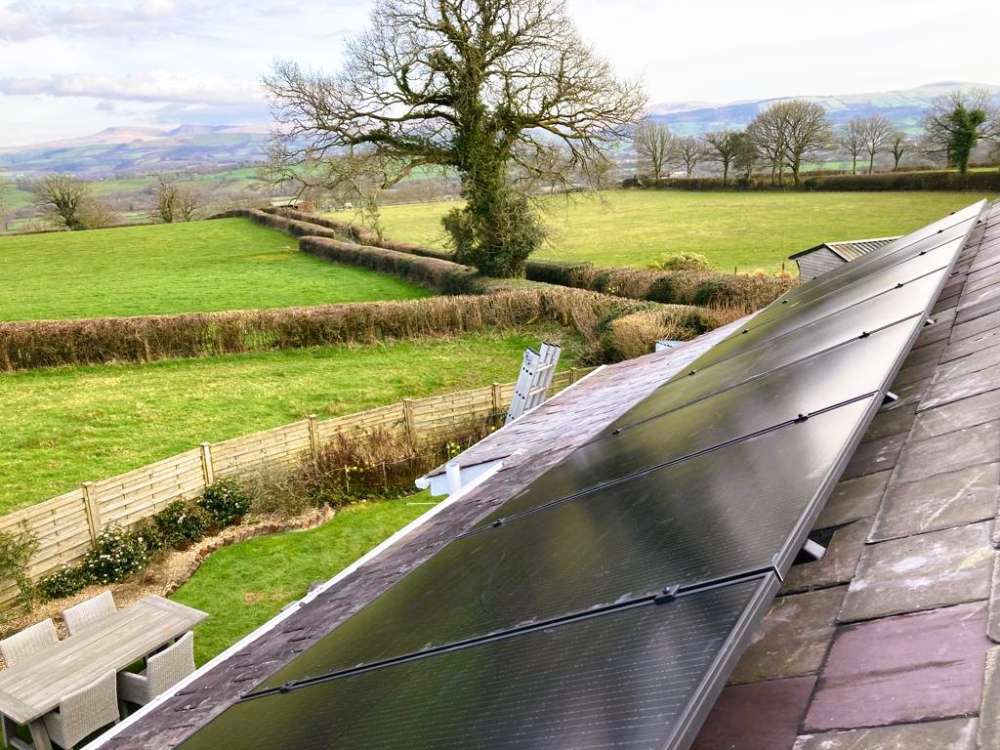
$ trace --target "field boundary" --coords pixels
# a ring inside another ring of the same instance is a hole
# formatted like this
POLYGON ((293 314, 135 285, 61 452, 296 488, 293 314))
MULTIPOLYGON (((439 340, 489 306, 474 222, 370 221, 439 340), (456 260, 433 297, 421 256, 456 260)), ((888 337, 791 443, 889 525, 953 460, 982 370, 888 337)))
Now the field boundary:
MULTIPOLYGON (((207 486, 220 479, 250 476, 265 469, 292 467, 310 455, 317 456, 323 445, 339 436, 364 435, 376 430, 404 439, 416 446, 443 442, 505 410, 513 395, 515 383, 505 383, 400 402, 352 414, 321 420, 313 416, 274 428, 215 443, 203 443, 184 452, 110 478, 82 483, 79 487, 42 502, 0 517, 0 532, 30 531, 38 540, 38 548, 27 569, 33 581, 64 566, 80 563, 101 531, 112 526, 127 528, 149 517, 176 500, 190 500, 201 496, 207 486)), ((594 368, 574 368, 556 374, 549 391, 550 396, 577 381, 594 368)), ((6 608, 17 600, 18 590, 12 581, 0 581, 0 607, 6 608)))

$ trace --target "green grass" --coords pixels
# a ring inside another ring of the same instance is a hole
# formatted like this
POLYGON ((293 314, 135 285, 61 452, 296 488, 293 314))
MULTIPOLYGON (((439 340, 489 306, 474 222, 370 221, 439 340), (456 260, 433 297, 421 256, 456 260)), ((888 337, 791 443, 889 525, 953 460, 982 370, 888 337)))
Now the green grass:
MULTIPOLYGON (((515 380, 524 348, 538 345, 539 339, 561 337, 561 329, 538 328, 519 333, 491 333, 424 342, 402 342, 364 347, 329 347, 201 359, 169 360, 143 365, 132 364, 44 369, 0 375, 0 434, 4 438, 0 456, 0 514, 43 500, 89 480, 100 480, 189 449, 204 441, 214 442, 281 425, 314 413, 323 418, 355 412, 403 399, 515 380)), ((567 344, 561 364, 568 367, 574 363, 574 339, 564 339, 567 344)))
POLYGON ((403 526, 428 510, 433 503, 428 495, 422 493, 405 499, 359 504, 343 509, 328 523, 306 532, 291 532, 252 540, 222 549, 209 557, 195 575, 172 596, 174 600, 209 613, 209 618, 196 628, 195 646, 197 663, 202 664, 278 613, 282 606, 305 595, 311 582, 327 580, 403 526))
MULTIPOLYGON (((539 259, 590 261, 600 265, 643 266, 667 253, 694 252, 704 255, 721 270, 779 270, 788 255, 821 242, 903 234, 986 196, 970 193, 928 192, 866 193, 762 193, 662 191, 610 191, 597 197, 551 198, 546 203, 546 220, 550 230, 550 242, 532 257, 539 259)), ((445 238, 439 219, 457 203, 432 203, 383 207, 382 216, 388 238, 443 247, 445 238)), ((786 269, 795 270, 794 262, 786 262, 786 269)))
POLYGON ((413 298, 427 296, 429 292, 394 277, 354 267, 329 263, 298 252, 295 239, 242 218, 181 224, 142 226, 80 232, 0 237, 0 320, 54 319, 174 313, 413 298))

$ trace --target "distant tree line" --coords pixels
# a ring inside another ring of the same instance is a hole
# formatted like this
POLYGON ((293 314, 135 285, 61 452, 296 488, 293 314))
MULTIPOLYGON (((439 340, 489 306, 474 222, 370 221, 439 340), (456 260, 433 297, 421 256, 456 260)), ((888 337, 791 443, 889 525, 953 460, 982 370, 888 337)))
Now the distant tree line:
POLYGON ((680 174, 691 178, 699 164, 713 164, 721 173, 723 185, 728 184, 732 174, 745 183, 763 173, 773 184, 800 186, 803 166, 847 159, 852 175, 862 171, 873 174, 880 155, 892 160, 892 170, 898 170, 905 156, 918 155, 956 169, 966 175, 973 153, 981 144, 993 144, 993 158, 1000 158, 1000 106, 987 90, 956 91, 935 101, 924 120, 921 137, 907 134, 882 115, 854 118, 842 126, 834 128, 825 109, 816 103, 800 99, 776 102, 757 114, 744 130, 719 130, 700 137, 681 137, 674 135, 666 124, 646 118, 634 129, 633 146, 641 175, 658 181, 680 174))

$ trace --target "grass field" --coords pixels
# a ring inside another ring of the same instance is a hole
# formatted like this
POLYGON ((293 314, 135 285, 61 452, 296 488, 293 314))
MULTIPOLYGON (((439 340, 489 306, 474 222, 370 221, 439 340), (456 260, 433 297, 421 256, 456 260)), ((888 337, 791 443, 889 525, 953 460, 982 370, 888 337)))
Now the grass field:
POLYGON ((445 340, 395 343, 365 347, 329 347, 203 359, 170 360, 147 364, 43 369, 0 376, 0 435, 4 436, 0 459, 0 513, 41 501, 88 480, 99 480, 191 448, 204 441, 214 442, 291 422, 312 413, 325 417, 350 413, 413 397, 515 380, 524 348, 561 336, 567 345, 560 365, 572 366, 576 344, 558 329, 540 328, 519 333, 473 335, 445 340))
MULTIPOLYGON (((532 257, 543 259, 590 261, 600 265, 643 266, 667 253, 692 252, 703 254, 720 269, 747 271, 759 268, 775 272, 790 254, 824 241, 878 237, 905 233, 986 196, 969 193, 923 192, 889 193, 758 193, 663 191, 610 191, 599 195, 549 199, 545 207, 550 234, 549 244, 532 257)), ((384 207, 381 214, 388 238, 440 246, 445 242, 439 219, 455 204, 434 203, 384 207)), ((787 262, 786 268, 795 271, 794 262, 787 262)))
POLYGON ((0 237, 0 320, 53 319, 156 314, 413 298, 427 296, 429 292, 394 277, 348 266, 332 264, 298 252, 295 239, 241 218, 180 224, 143 226, 79 232, 0 237))
POLYGON ((306 532, 293 532, 256 539, 222 549, 210 556, 191 580, 170 598, 209 613, 210 617, 196 628, 196 660, 202 664, 278 613, 284 604, 302 597, 314 581, 327 580, 410 521, 427 511, 434 503, 424 493, 399 500, 359 504, 343 509, 330 522, 306 532))

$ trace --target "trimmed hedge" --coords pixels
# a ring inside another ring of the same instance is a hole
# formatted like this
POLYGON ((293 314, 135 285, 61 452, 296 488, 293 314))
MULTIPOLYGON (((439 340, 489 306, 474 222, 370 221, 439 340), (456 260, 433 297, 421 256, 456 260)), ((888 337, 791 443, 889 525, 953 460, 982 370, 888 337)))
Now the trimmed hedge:
POLYGON ((373 302, 291 308, 137 317, 0 323, 0 370, 11 371, 70 364, 95 364, 116 361, 145 362, 174 357, 194 357, 328 345, 446 336, 491 329, 515 328, 543 320, 583 330, 581 321, 624 315, 647 308, 640 303, 585 291, 542 287, 483 295, 458 295, 397 302, 373 302))
POLYGON ((606 267, 599 267, 588 264, 546 264, 537 278, 533 276, 534 271, 529 268, 528 277, 540 281, 628 298, 669 304, 692 305, 731 309, 745 313, 752 312, 771 303, 794 285, 795 281, 792 277, 763 274, 730 274, 695 271, 660 271, 649 269, 606 267))
POLYGON ((801 184, 797 189, 788 174, 783 185, 773 184, 769 177, 759 175, 748 181, 741 177, 729 180, 724 186, 720 177, 652 179, 631 177, 623 180, 622 187, 657 190, 670 189, 697 191, 741 190, 764 191, 971 191, 1000 192, 1000 171, 984 172, 971 172, 964 176, 958 174, 937 169, 929 169, 901 172, 866 174, 853 174, 841 172, 813 173, 801 175, 801 184))
POLYGON ((360 266, 384 273, 390 273, 422 286, 446 293, 463 293, 477 290, 478 271, 474 268, 438 258, 425 257, 380 247, 361 245, 324 237, 303 237, 300 241, 300 250, 328 260, 360 266))
POLYGON ((986 172, 971 172, 963 176, 955 172, 928 171, 924 172, 907 172, 881 173, 870 175, 846 175, 811 177, 803 181, 804 190, 823 191, 959 191, 1000 192, 1000 171, 986 172))

